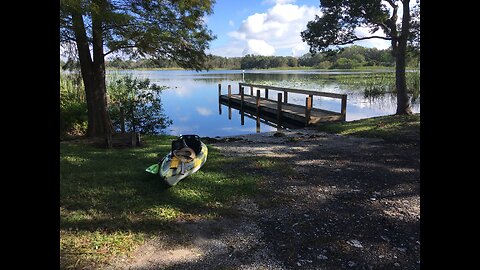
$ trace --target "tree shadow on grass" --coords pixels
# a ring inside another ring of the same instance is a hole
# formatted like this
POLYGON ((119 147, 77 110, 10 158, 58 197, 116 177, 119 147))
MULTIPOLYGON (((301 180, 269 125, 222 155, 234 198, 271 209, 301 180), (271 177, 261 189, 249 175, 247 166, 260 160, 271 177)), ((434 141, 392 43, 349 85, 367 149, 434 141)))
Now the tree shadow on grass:
MULTIPOLYGON (((126 149, 104 150, 75 145, 65 146, 61 154, 60 230, 70 232, 69 237, 75 237, 75 231, 79 234, 86 232, 100 232, 105 235, 123 232, 152 235, 162 231, 171 231, 175 223, 182 220, 210 219, 218 216, 235 215, 230 209, 230 204, 237 198, 254 192, 255 178, 241 175, 237 164, 246 162, 235 158, 221 158, 215 149, 210 149, 208 161, 197 173, 183 180, 174 187, 170 188, 162 182, 159 176, 145 172, 145 168, 156 161, 156 150, 162 155, 169 151, 170 141, 166 141, 163 146, 152 149, 126 149)), ((81 256, 83 250, 92 246, 88 242, 79 246, 64 244, 60 254, 81 254, 77 256, 62 257, 65 261, 60 265, 73 265, 81 256)), ((103 245, 108 246, 110 240, 106 239, 103 245)))
MULTIPOLYGON (((69 211, 91 209, 110 215, 104 219, 62 220, 61 229, 76 228, 80 230, 128 231, 151 234, 176 228, 179 222, 190 222, 205 229, 216 222, 223 224, 217 233, 205 234, 198 230, 187 232, 189 237, 183 239, 180 245, 188 247, 196 244, 195 240, 201 237, 214 243, 223 243, 235 234, 236 225, 228 220, 248 219, 260 232, 260 242, 242 249, 222 245, 215 251, 207 247, 201 252, 208 255, 190 260, 149 266, 165 269, 225 269, 238 268, 243 265, 253 265, 259 268, 273 262, 286 269, 334 269, 352 267, 360 269, 391 269, 397 262, 402 268, 419 269, 419 220, 404 214, 398 216, 386 214, 386 210, 395 209, 404 198, 418 197, 419 187, 418 153, 403 154, 401 146, 387 146, 380 144, 355 145, 363 150, 351 152, 348 144, 341 147, 329 147, 329 141, 325 140, 311 149, 309 154, 291 152, 291 157, 262 158, 258 157, 223 157, 213 148, 206 164, 199 172, 172 189, 163 188, 158 180, 147 174, 137 174, 133 182, 120 177, 112 179, 105 177, 91 183, 91 196, 74 207, 70 204, 80 197, 65 197, 62 204, 69 211), (232 210, 231 203, 241 196, 252 196, 260 209, 259 213, 239 213, 232 210), (352 246, 352 240, 358 240, 362 247, 352 246), (313 167, 311 160, 323 161, 313 167), (188 218, 210 215, 215 218, 188 218), (255 193, 251 192, 256 187, 260 190, 255 193), (94 190, 105 190, 96 194, 94 190)), ((186 232, 179 230, 166 242, 173 242, 186 232)), ((139 157, 138 167, 152 161, 147 157, 139 157)), ((249 144, 238 144, 246 150, 249 144)))

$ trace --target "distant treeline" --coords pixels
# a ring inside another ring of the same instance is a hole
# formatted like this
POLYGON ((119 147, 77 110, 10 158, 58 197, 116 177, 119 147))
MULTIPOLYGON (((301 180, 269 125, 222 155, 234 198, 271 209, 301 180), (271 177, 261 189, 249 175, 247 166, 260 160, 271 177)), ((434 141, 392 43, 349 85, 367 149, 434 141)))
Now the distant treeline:
MULTIPOLYGON (((390 49, 382 50, 357 46, 349 46, 339 53, 334 54, 320 53, 313 55, 308 53, 300 57, 284 56, 272 56, 246 55, 242 57, 224 57, 211 55, 207 63, 208 69, 257 69, 280 68, 300 68, 302 67, 324 69, 350 69, 364 67, 370 67, 381 66, 385 67, 394 66, 395 62, 390 49)), ((163 59, 150 59, 126 60, 119 58, 115 58, 106 61, 107 68, 116 69, 136 69, 143 68, 147 69, 158 68, 180 68, 174 61, 163 59)), ((407 57, 407 66, 412 67, 417 67, 419 62, 419 52, 410 52, 407 57)), ((60 63, 64 66, 72 65, 72 63, 60 63)))

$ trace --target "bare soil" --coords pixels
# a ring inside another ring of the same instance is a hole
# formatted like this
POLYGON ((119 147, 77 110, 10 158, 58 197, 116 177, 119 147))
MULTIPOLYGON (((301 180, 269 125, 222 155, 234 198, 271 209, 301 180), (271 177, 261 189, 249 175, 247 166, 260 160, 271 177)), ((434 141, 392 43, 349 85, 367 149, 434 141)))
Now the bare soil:
POLYGON ((305 129, 301 130, 244 135, 229 139, 224 138, 212 143, 224 156, 260 156, 275 157, 283 166, 284 170, 258 170, 246 172, 258 176, 259 195, 238 202, 232 206, 232 214, 215 220, 182 222, 177 223, 178 233, 160 235, 137 250, 130 259, 124 258, 109 268, 120 269, 420 269, 420 147, 419 134, 394 143, 382 140, 335 135, 305 129))

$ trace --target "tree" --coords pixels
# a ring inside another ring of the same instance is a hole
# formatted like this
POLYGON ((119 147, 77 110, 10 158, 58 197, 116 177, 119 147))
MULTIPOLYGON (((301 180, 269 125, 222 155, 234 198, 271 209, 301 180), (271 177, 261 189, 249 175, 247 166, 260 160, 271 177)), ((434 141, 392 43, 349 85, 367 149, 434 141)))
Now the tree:
POLYGON ((322 17, 316 16, 315 20, 308 22, 306 31, 301 32, 302 40, 310 46, 310 52, 315 53, 319 51, 326 51, 331 50, 331 46, 337 46, 337 50, 342 45, 351 44, 356 41, 378 38, 377 39, 391 40, 392 53, 396 63, 396 80, 397 102, 396 114, 412 114, 410 103, 407 93, 406 78, 405 70, 406 66, 406 62, 407 42, 411 46, 419 48, 419 34, 420 30, 419 13, 420 0, 417 0, 411 11, 410 0, 388 0, 384 1, 380 0, 320 0, 322 17), (369 29, 370 36, 358 36, 355 30, 359 27, 364 27, 369 29), (403 10, 403 14, 400 22, 398 21, 399 5, 402 5, 403 10), (381 35, 374 35, 379 30, 383 30, 385 36, 381 35))
POLYGON ((88 112, 88 118, 87 137, 100 137, 110 135, 113 131, 111 120, 107 109, 107 102, 105 76, 105 57, 110 54, 120 53, 134 57, 147 57, 173 60, 182 67, 200 70, 205 68, 205 61, 207 57, 205 51, 208 47, 208 42, 214 39, 213 34, 206 27, 202 20, 205 14, 211 14, 214 0, 193 1, 189 0, 60 0, 60 41, 63 46, 74 46, 79 59, 81 72, 85 90, 88 112))
POLYGON ((298 59, 294 57, 290 56, 288 57, 287 58, 287 65, 290 67, 294 67, 298 66, 298 59))

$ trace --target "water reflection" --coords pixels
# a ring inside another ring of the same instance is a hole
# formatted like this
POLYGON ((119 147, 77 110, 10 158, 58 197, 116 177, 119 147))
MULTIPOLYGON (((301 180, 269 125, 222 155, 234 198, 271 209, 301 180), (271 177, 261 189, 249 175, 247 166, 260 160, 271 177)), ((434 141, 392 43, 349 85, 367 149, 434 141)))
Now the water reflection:
MULTIPOLYGON (((201 72, 177 70, 172 71, 152 70, 138 70, 132 71, 126 70, 119 73, 129 73, 140 78, 148 78, 151 82, 168 87, 161 94, 164 112, 174 123, 165 132, 172 135, 192 133, 202 136, 225 136, 277 130, 277 126, 268 120, 258 119, 255 114, 245 113, 232 113, 232 109, 218 103, 218 84, 222 84, 222 94, 226 94, 228 85, 231 85, 232 93, 239 93, 239 82, 269 85, 344 94, 348 94, 346 120, 350 121, 369 117, 394 114, 396 110, 396 96, 390 93, 372 96, 365 96, 361 88, 341 83, 336 78, 348 76, 353 80, 359 80, 369 72, 316 71, 312 70, 304 71, 300 70, 290 71, 281 70, 277 71, 257 71, 245 70, 244 77, 242 75, 242 70, 216 70, 205 72, 201 72), (213 113, 218 108, 219 114, 213 113)), ((340 100, 336 99, 315 96, 313 100, 314 107, 334 111, 339 111, 341 106, 340 100)), ((293 93, 289 93, 288 99, 289 103, 305 105, 305 96, 293 93)), ((412 111, 420 112, 419 95, 412 98, 412 111)), ((271 90, 269 95, 275 99, 276 92, 271 90)), ((260 95, 264 95, 263 89, 260 95)))

